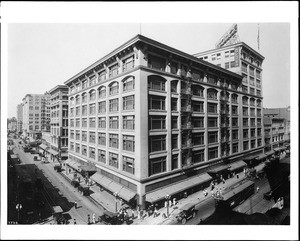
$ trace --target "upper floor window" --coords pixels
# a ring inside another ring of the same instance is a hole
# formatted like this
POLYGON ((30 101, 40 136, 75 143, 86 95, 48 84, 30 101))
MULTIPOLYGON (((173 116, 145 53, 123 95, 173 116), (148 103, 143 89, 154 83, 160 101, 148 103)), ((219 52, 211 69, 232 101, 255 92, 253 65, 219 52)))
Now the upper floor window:
POLYGON ((204 97, 204 88, 200 86, 196 85, 192 85, 192 91, 193 95, 195 95, 200 97, 204 97))
POLYGON ((123 110, 134 110, 134 95, 129 96, 123 97, 123 110))
POLYGON ((150 152, 153 152, 166 150, 166 137, 165 135, 163 136, 150 136, 150 152))
POLYGON ((106 87, 103 86, 98 89, 98 94, 99 98, 105 98, 106 94, 106 87))
POLYGON ((86 80, 82 80, 82 89, 88 88, 87 87, 87 80, 85 79, 86 80))
POLYGON ((166 116, 150 116, 149 123, 150 130, 161 130, 166 129, 166 116))
POLYGON ((135 130, 134 129, 135 121, 135 117, 133 116, 123 116, 123 129, 135 130))
POLYGON ((116 76, 118 73, 118 64, 115 64, 109 67, 109 76, 110 78, 116 76))
POLYGON ((174 62, 171 62, 170 65, 170 72, 173 74, 177 74, 178 70, 178 64, 174 62))
POLYGON ((203 72, 197 71, 199 70, 192 69, 192 76, 193 80, 202 82, 203 80, 204 75, 203 72))
POLYGON ((208 113, 217 113, 217 104, 213 103, 209 103, 207 104, 208 108, 208 113))
POLYGON ((98 113, 105 113, 106 111, 106 101, 101 101, 103 102, 99 102, 98 105, 98 113))
POLYGON ((118 134, 109 134, 109 147, 118 148, 119 144, 119 139, 118 134))
POLYGON ((165 91, 165 84, 166 80, 164 78, 157 76, 150 76, 148 79, 148 87, 149 89, 154 90, 165 91))
POLYGON ((165 71, 166 63, 165 59, 155 56, 151 55, 148 55, 148 67, 151 68, 156 69, 161 71, 165 71))
POLYGON ((149 98, 149 110, 165 110, 165 97, 159 96, 154 96, 150 95, 149 98))
POLYGON ((75 105, 80 104, 80 96, 78 94, 75 98, 75 102, 77 104, 75 105))
POLYGON ((128 58, 124 60, 123 61, 123 72, 127 71, 134 68, 134 56, 132 56, 128 58))
POLYGON ((207 82, 210 84, 217 85, 217 77, 213 75, 209 74, 207 77, 207 82))
POLYGON ((94 101, 96 98, 96 91, 95 90, 91 90, 89 94, 90 101, 94 101))
POLYGON ((209 99, 213 99, 217 100, 217 95, 218 91, 213 89, 208 89, 207 92, 207 98, 209 99))
POLYGON ((119 99, 117 98, 115 99, 109 100, 109 111, 112 112, 118 111, 119 101, 119 99))
POLYGON ((127 157, 123 156, 123 171, 133 174, 135 173, 135 169, 134 160, 135 159, 127 157))
POLYGON ((118 129, 119 127, 119 117, 115 116, 111 117, 109 117, 109 128, 112 129, 118 129))
POLYGON ((96 104, 94 103, 95 104, 90 104, 89 107, 89 114, 91 115, 95 115, 96 113, 96 104))
POLYGON ((134 152, 135 150, 135 138, 134 136, 124 135, 123 136, 123 150, 134 152))
POLYGON ((177 80, 173 80, 172 82, 171 80, 171 92, 173 93, 177 93, 177 89, 178 81, 177 80))
POLYGON ((82 96, 82 103, 86 103, 87 101, 87 93, 83 93, 82 96))
POLYGON ((127 79, 123 80, 123 91, 127 91, 132 90, 135 88, 135 81, 134 77, 128 77, 130 78, 125 78, 127 79))
POLYGON ((119 164, 118 159, 118 154, 113 153, 109 152, 109 165, 114 167, 117 168, 118 168, 119 164))
POLYGON ((106 78, 106 71, 104 70, 102 71, 100 71, 98 75, 98 82, 104 81, 106 78))
POLYGON ((111 84, 110 87, 109 91, 110 95, 118 94, 119 92, 119 86, 118 82, 115 82, 111 84))
POLYGON ((96 76, 94 75, 90 77, 89 80, 89 86, 91 86, 95 84, 96 84, 96 76))

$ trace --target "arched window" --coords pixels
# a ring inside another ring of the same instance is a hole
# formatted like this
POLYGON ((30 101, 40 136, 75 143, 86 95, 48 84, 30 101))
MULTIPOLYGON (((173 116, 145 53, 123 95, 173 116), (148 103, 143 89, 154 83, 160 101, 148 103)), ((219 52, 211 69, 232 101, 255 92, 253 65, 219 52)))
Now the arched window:
POLYGON ((166 79, 164 79, 164 78, 160 76, 155 76, 153 75, 148 77, 148 88, 151 90, 165 91, 165 85, 166 79))
POLYGON ((120 93, 119 92, 119 86, 118 82, 114 82, 110 85, 109 90, 109 94, 112 95, 120 93))
POLYGON ((82 103, 86 103, 87 101, 87 94, 85 91, 82 95, 82 103))
POLYGON ((250 106, 255 106, 255 99, 254 98, 250 98, 250 106))
POLYGON ((238 102, 238 95, 236 94, 232 94, 231 97, 231 102, 237 104, 238 102))
POLYGON ((104 86, 102 86, 98 88, 98 97, 101 98, 105 98, 106 96, 106 87, 104 86))
POLYGON ((204 88, 199 85, 192 85, 192 91, 193 95, 199 96, 200 97, 204 97, 204 88))
POLYGON ((71 97, 70 100, 70 105, 74 105, 74 97, 71 97))
POLYGON ((89 97, 90 101, 94 101, 96 98, 96 91, 95 90, 91 90, 89 93, 89 97))
POLYGON ((80 104, 80 96, 78 94, 75 98, 75 102, 77 104, 75 105, 80 104))
POLYGON ((244 96, 243 95, 242 100, 243 105, 248 105, 248 97, 244 96))
POLYGON ((207 90, 207 97, 208 99, 212 99, 217 100, 217 95, 218 91, 214 89, 211 88, 207 90))
POLYGON ((261 104, 261 100, 257 100, 257 107, 262 107, 261 104))
POLYGON ((131 77, 126 78, 122 81, 123 83, 123 91, 127 91, 132 90, 135 88, 135 80, 133 76, 129 76, 131 77))
POLYGON ((173 93, 177 93, 178 92, 177 88, 178 84, 178 81, 176 80, 172 80, 171 83, 171 92, 173 93))

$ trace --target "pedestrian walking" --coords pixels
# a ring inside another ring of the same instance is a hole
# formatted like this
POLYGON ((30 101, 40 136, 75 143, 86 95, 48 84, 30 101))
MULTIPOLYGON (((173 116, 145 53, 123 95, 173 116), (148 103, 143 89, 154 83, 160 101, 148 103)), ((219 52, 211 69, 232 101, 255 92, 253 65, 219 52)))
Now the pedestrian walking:
POLYGON ((158 216, 158 212, 157 207, 155 207, 154 214, 154 218, 158 216))
POLYGON ((176 198, 173 198, 173 204, 175 207, 176 203, 177 205, 176 198))
POLYGON ((75 199, 74 204, 75 209, 77 209, 77 201, 75 199))
POLYGON ((239 174, 236 175, 237 179, 239 179, 239 174))
POLYGON ((78 224, 77 223, 75 218, 74 221, 74 225, 78 224))
POLYGON ((258 193, 260 188, 259 187, 258 185, 256 191, 257 189, 257 193, 258 193))
POLYGON ((92 221, 94 225, 96 222, 96 218, 95 213, 93 213, 92 217, 92 221))
POLYGON ((88 213, 87 217, 88 215, 88 224, 92 223, 90 222, 91 220, 90 219, 90 215, 88 213))

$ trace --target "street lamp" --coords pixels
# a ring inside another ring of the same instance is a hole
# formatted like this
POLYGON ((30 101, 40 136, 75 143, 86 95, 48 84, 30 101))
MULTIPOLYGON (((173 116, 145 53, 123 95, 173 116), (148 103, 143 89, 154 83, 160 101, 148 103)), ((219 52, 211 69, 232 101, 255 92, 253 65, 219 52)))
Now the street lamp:
POLYGON ((117 192, 114 192, 113 194, 115 197, 116 209, 116 213, 117 211, 117 203, 119 195, 117 192))
POLYGON ((19 222, 19 215, 21 208, 22 210, 22 206, 19 202, 16 206, 16 209, 18 213, 18 224, 19 222))
POLYGON ((168 193, 165 197, 167 204, 167 217, 169 217, 169 201, 171 197, 168 193))

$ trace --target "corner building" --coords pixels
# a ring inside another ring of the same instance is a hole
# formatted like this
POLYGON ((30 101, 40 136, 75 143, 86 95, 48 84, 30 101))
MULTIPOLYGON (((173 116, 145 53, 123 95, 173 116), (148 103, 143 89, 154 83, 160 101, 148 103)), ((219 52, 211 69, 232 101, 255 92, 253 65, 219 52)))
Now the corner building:
POLYGON ((262 149, 262 142, 255 139, 255 146, 243 151, 242 124, 242 98, 244 94, 242 90, 243 76, 237 74, 145 37, 138 35, 65 82, 69 89, 69 159, 83 165, 93 165, 98 172, 90 178, 113 194, 117 192, 119 196, 127 202, 144 206, 146 202, 153 203, 164 200, 167 194, 180 198, 184 191, 193 192, 204 183, 213 180, 206 172, 209 168, 222 164, 225 159, 250 152, 252 150, 262 149))

